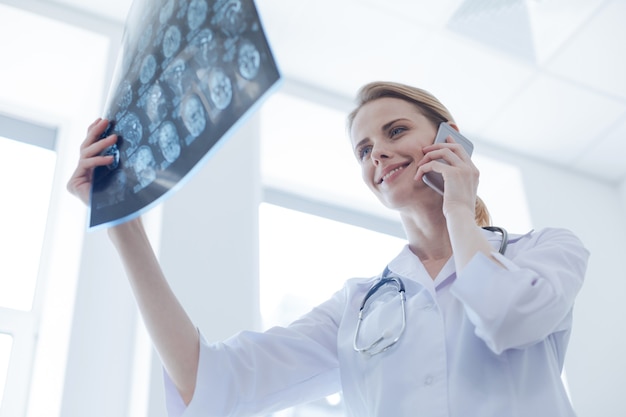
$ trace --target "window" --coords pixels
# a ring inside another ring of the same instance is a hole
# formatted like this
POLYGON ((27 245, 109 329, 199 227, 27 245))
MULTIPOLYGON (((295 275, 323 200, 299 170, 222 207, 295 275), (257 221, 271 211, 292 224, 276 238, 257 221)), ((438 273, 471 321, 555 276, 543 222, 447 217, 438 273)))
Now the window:
POLYGON ((3 255, 0 265, 0 349, 0 408, 3 416, 24 408, 27 395, 31 364, 35 345, 36 324, 40 308, 36 301, 40 284, 40 261, 44 240, 56 160, 54 148, 55 131, 6 116, 0 115, 0 155, 4 156, 0 167, 0 176, 3 180, 3 203, 0 207, 0 251, 3 255))
POLYGON ((260 206, 260 282, 261 312, 265 325, 286 325, 328 298, 343 286, 345 280, 355 277, 369 277, 382 273, 388 261, 398 254, 405 243, 403 239, 330 219, 265 203, 260 206))
POLYGON ((24 311, 31 311, 37 280, 40 255, 43 242, 56 156, 53 150, 11 139, 0 137, 0 154, 4 155, 3 162, 0 166, 0 177, 5 179, 3 183, 3 203, 0 207, 0 220, 3 232, 0 241, 0 253, 6 254, 0 264, 0 307, 24 311))
POLYGON ((83 223, 84 209, 65 189, 65 184, 75 166, 79 146, 87 126, 101 111, 106 79, 112 71, 121 33, 119 24, 56 3, 0 2, 0 37, 11 41, 3 42, 3 60, 0 69, 0 134, 2 138, 2 198, 0 224, 0 260, 0 292, 3 296, 0 309, 0 333, 12 336, 12 348, 0 417, 27 416, 59 416, 62 408, 77 396, 63 397, 69 364, 80 360, 67 355, 72 335, 72 324, 84 227, 83 223), (6 274, 13 274, 16 262, 15 254, 19 254, 21 280, 6 274), (17 237, 7 237, 6 229, 19 232, 17 237), (16 245, 22 236, 28 236, 18 249, 16 245), (19 168, 8 169, 8 164, 15 162, 19 168), (10 288, 11 296, 4 296, 6 288, 10 288), (16 195, 8 196, 8 189, 16 195), (25 227, 36 224, 35 229, 25 227))

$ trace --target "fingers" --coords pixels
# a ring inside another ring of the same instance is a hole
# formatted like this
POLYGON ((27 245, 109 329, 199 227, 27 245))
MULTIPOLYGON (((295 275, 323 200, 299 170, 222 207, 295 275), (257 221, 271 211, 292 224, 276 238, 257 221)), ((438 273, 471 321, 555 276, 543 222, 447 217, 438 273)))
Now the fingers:
POLYGON ((438 143, 426 146, 423 150, 425 156, 430 156, 431 160, 438 159, 446 159, 444 156, 448 154, 444 151, 447 149, 451 151, 456 156, 463 160, 468 160, 470 156, 465 149, 460 143, 456 142, 452 136, 448 136, 445 143, 438 143), (443 152, 436 152, 441 151, 443 152))
POLYGON ((472 176, 478 171, 471 160, 470 156, 462 145, 454 141, 453 136, 448 136, 446 143, 439 143, 427 146, 423 148, 424 156, 418 163, 419 167, 415 177, 416 180, 421 179, 425 173, 432 171, 442 174, 447 170, 449 176, 452 171, 459 170, 467 176, 472 176))
MULTIPOLYGON (((470 158, 465 159, 462 155, 460 156, 452 150, 447 148, 439 149, 432 150, 424 154, 423 159, 418 162, 418 166, 420 167, 427 165, 431 166, 433 162, 438 163, 442 163, 452 166, 459 166, 467 163, 472 161, 468 159, 470 158)), ((435 171, 440 172, 438 169, 435 171)))
POLYGON ((77 166, 67 185, 68 190, 86 202, 88 199, 88 190, 91 184, 93 171, 96 167, 111 164, 113 161, 113 156, 101 156, 103 151, 117 142, 118 138, 115 134, 105 137, 107 138, 99 139, 105 131, 109 123, 107 119, 98 118, 88 127, 86 137, 80 148, 80 154, 77 166))
POLYGON ((108 125, 108 120, 100 118, 98 118, 89 126, 87 130, 87 134, 85 139, 81 145, 81 149, 85 148, 96 142, 105 131, 108 125))
POLYGON ((116 143, 118 138, 117 135, 113 134, 103 139, 95 141, 95 144, 88 139, 86 139, 81 149, 80 156, 80 160, 93 157, 98 156, 106 149, 116 143))
MULTIPOLYGON (((107 136, 106 138, 100 139, 103 134, 107 129, 109 122, 107 119, 98 118, 88 127, 86 137, 80 148, 80 159, 79 166, 86 159, 98 156, 106 149, 116 143, 118 138, 115 134, 107 136)), ((103 157, 90 161, 90 167, 94 167, 100 165, 111 162, 112 158, 110 157, 103 157)))
POLYGON ((110 155, 105 156, 97 155, 95 156, 87 156, 80 159, 76 171, 80 173, 81 172, 90 171, 95 168, 99 166, 103 166, 111 164, 113 162, 114 156, 110 155))
POLYGON ((87 130, 89 131, 91 129, 97 124, 101 121, 103 120, 103 119, 99 117, 100 118, 98 118, 89 126, 87 130))

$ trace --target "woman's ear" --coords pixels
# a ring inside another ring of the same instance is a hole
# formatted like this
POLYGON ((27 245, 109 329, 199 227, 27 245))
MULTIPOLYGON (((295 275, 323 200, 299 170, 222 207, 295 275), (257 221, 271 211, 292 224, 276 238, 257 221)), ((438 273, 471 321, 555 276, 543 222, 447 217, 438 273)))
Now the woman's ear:
POLYGON ((458 132, 460 132, 460 131, 457 125, 456 124, 456 123, 448 121, 447 123, 458 132))

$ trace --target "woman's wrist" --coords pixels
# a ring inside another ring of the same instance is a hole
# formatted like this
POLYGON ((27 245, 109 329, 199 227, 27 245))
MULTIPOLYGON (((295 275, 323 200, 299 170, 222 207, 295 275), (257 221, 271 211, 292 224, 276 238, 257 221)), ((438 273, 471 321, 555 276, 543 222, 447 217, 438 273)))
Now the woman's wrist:
POLYGON ((475 211, 473 207, 471 208, 460 205, 459 205, 444 209, 444 215, 449 228, 452 227, 457 227, 463 225, 475 225, 475 211))
POLYGON ((120 241, 128 239, 130 237, 135 237, 146 234, 145 233, 141 217, 137 217, 135 218, 107 229, 108 234, 110 239, 115 243, 119 243, 120 241))

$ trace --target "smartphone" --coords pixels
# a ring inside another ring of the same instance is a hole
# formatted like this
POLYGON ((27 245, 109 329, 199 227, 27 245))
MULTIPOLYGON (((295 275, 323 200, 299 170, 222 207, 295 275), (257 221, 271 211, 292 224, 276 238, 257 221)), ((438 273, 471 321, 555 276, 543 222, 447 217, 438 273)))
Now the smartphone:
MULTIPOLYGON (((452 136, 454 141, 462 145, 467 153, 471 156, 474 147, 471 141, 462 135, 449 124, 446 122, 442 122, 439 126, 437 134, 433 143, 445 143, 448 136, 452 136)), ((440 194, 443 195, 444 185, 444 181, 443 176, 439 173, 431 171, 427 173, 422 177, 424 182, 425 183, 440 194)), ((443 159, 440 159, 439 161, 446 163, 443 159)))

